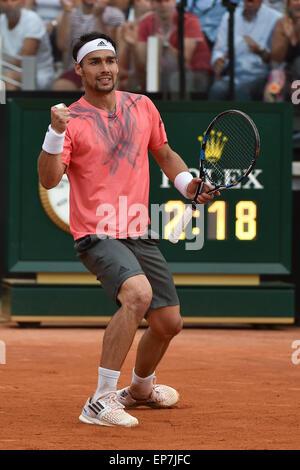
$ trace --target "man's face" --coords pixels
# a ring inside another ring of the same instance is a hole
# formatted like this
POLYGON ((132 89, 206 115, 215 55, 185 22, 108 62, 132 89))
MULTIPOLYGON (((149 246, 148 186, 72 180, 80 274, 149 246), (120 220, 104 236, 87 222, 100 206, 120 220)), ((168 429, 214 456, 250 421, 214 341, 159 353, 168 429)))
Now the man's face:
POLYGON ((263 1, 264 0, 244 0, 244 5, 245 9, 254 13, 254 12, 258 11, 263 1))
POLYGON ((0 7, 2 12, 8 15, 13 14, 11 13, 19 12, 22 7, 24 4, 24 0, 0 0, 0 7))
POLYGON ((116 87, 118 72, 117 58, 113 51, 108 50, 92 51, 84 57, 81 63, 81 67, 77 62, 75 66, 76 73, 80 75, 85 89, 90 89, 105 93, 109 93, 116 87))
POLYGON ((135 0, 134 5, 136 7, 137 7, 140 13, 143 14, 151 10, 152 8, 152 4, 151 0, 135 0))
POLYGON ((153 0, 153 9, 159 18, 163 20, 172 22, 174 9, 176 5, 176 0, 153 0))

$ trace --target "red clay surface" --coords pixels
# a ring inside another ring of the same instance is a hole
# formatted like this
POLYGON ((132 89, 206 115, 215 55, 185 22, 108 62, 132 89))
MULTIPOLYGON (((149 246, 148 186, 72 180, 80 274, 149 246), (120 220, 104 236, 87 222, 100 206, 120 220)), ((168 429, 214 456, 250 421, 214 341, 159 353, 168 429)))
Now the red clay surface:
MULTIPOLYGON (((292 363, 293 342, 300 339, 300 327, 279 327, 263 330, 245 329, 185 329, 173 341, 163 361, 157 370, 158 382, 171 385, 179 391, 181 398, 177 408, 164 410, 138 409, 130 412, 140 420, 138 428, 130 429, 86 425, 79 422, 78 417, 87 397, 93 393, 96 385, 99 353, 104 330, 97 328, 62 328, 45 326, 39 329, 20 329, 12 324, 0 324, 0 339, 6 343, 7 363, 0 366, 0 449, 55 449, 128 450, 257 449, 300 449, 300 366, 292 363)), ((144 330, 140 329, 137 333, 134 343, 124 365, 119 383, 120 388, 129 384, 138 340, 144 330)))

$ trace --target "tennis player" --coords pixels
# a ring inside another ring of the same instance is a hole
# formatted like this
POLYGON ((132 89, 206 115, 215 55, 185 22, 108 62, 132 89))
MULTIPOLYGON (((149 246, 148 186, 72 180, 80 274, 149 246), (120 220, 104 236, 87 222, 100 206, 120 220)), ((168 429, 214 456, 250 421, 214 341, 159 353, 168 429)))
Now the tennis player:
MULTIPOLYGON (((96 32, 81 36, 74 46, 75 71, 82 78, 85 94, 68 108, 63 104, 51 108, 51 123, 45 137, 38 163, 41 184, 47 189, 55 187, 66 171, 70 182, 70 229, 75 240, 75 247, 82 262, 98 279, 104 289, 119 307, 107 326, 104 336, 96 392, 87 400, 79 418, 84 423, 111 426, 136 426, 139 421, 124 410, 142 405, 158 408, 171 407, 177 403, 179 396, 176 390, 168 386, 156 384, 155 370, 165 353, 172 338, 180 332, 182 325, 178 296, 166 262, 158 247, 158 240, 148 237, 148 206, 149 184, 148 148, 163 171, 185 197, 193 198, 200 180, 192 176, 183 160, 170 148, 162 120, 156 107, 146 96, 117 91, 118 66, 116 45, 110 37, 96 32), (138 327, 145 316, 149 326, 139 342, 131 385, 117 392, 117 385, 121 368, 132 343, 138 327), (137 209, 144 216, 137 219, 137 209)), ((214 197, 206 193, 212 186, 204 184, 203 192, 198 197, 198 203, 206 203, 214 197)))

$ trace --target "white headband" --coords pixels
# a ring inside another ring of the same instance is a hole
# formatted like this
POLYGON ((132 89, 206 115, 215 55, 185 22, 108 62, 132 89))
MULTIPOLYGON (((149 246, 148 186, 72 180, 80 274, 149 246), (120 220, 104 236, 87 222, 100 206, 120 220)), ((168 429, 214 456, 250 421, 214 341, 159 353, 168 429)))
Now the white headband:
POLYGON ((98 50, 110 50, 114 52, 116 54, 115 48, 113 46, 110 42, 104 39, 99 38, 91 41, 83 45, 79 50, 77 56, 77 62, 80 63, 83 58, 89 53, 98 50))

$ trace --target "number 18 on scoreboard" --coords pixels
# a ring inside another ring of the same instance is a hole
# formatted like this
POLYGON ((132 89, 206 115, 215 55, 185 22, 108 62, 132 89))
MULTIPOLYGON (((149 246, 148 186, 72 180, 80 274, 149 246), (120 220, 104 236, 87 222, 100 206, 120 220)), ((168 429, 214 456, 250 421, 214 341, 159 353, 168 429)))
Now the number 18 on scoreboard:
MULTIPOLYGON (((205 205, 198 205, 198 209, 193 213, 192 232, 193 236, 200 235, 201 228, 205 230, 205 238, 209 240, 225 240, 234 236, 237 240, 246 241, 254 240, 257 235, 257 205, 255 201, 249 200, 242 200, 234 202, 234 214, 232 214, 232 203, 229 210, 229 201, 220 200, 207 204, 207 213, 205 214, 205 205), (229 219, 228 218, 234 216, 234 234, 229 232, 229 219), (205 224, 198 224, 196 219, 206 219, 205 224)), ((164 234, 163 238, 167 240, 178 220, 182 215, 185 209, 185 204, 179 200, 168 200, 164 206, 164 212, 171 215, 169 220, 164 226, 164 234)), ((182 232, 180 240, 184 240, 192 237, 186 237, 186 233, 182 232)))

